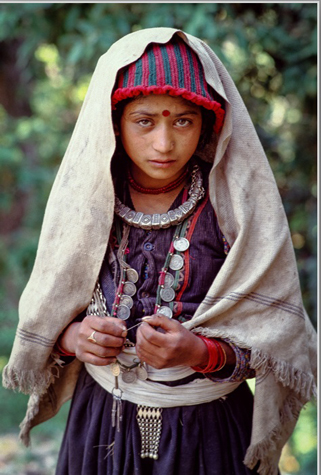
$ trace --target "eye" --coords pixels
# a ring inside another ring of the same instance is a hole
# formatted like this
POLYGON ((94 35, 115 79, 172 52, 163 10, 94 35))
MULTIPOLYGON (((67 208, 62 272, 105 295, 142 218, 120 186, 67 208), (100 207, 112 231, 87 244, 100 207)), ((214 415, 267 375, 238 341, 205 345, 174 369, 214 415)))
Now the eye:
POLYGON ((137 121, 138 124, 143 127, 148 127, 152 125, 152 123, 150 119, 141 119, 137 121))
POLYGON ((175 125, 176 125, 181 128, 186 127, 192 123, 192 121, 188 119, 184 118, 182 118, 178 119, 175 123, 175 125))

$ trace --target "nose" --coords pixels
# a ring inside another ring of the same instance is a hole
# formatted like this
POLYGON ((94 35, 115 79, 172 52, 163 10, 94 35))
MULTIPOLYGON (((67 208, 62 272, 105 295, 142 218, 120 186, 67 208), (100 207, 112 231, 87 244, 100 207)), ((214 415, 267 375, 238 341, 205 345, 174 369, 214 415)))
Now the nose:
POLYGON ((160 153, 165 154, 173 150, 174 146, 174 138, 170 127, 165 124, 161 124, 154 132, 154 136, 153 145, 154 150, 160 153))

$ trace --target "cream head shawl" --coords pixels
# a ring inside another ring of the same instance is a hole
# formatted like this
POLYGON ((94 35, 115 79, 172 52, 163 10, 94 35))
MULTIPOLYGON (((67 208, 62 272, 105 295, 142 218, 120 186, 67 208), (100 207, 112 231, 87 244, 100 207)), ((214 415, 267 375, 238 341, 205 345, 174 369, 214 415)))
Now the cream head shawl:
MULTIPOLYGON (((207 82, 226 100, 226 117, 218 142, 208 145, 203 158, 214 163, 209 178, 210 198, 218 217, 219 225, 232 247, 229 255, 192 320, 184 324, 188 329, 214 337, 226 337, 242 347, 252 349, 251 365, 256 371, 256 382, 252 438, 244 462, 250 468, 260 460, 260 474, 276 475, 278 461, 282 447, 293 430, 300 408, 315 394, 316 336, 302 305, 297 270, 286 217, 272 173, 246 108, 230 76, 218 58, 206 44, 191 35, 177 32, 198 55, 203 65, 207 82)), ((61 331, 89 304, 105 252, 113 219, 114 195, 110 166, 115 144, 111 115, 111 93, 118 70, 139 58, 150 42, 166 43, 177 30, 166 28, 156 28, 138 31, 119 40, 100 59, 94 73, 77 123, 48 200, 34 268, 20 302, 20 319, 10 361, 4 371, 4 386, 31 393, 26 417, 22 425, 22 439, 27 442, 30 428, 57 412, 61 404, 71 396, 80 366, 77 360, 63 368, 51 356, 52 348, 61 331)))

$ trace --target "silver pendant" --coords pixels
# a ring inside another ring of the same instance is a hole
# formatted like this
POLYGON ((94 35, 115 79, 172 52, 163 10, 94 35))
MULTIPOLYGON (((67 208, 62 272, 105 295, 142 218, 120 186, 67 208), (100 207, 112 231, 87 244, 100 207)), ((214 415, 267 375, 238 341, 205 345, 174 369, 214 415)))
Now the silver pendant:
POLYGON ((140 227, 143 229, 147 230, 151 229, 152 221, 152 216, 148 214, 146 215, 144 215, 142 219, 140 221, 140 227))
POLYGON ((167 272, 165 276, 164 283, 164 287, 167 288, 172 286, 174 282, 174 276, 170 273, 167 272))
POLYGON ((121 376, 123 381, 126 383, 133 383, 137 381, 137 376, 135 372, 133 371, 124 371, 121 376))
POLYGON ((133 306, 133 300, 130 295, 125 295, 123 294, 120 299, 120 304, 127 306, 130 310, 133 306))
POLYGON ((174 289, 170 288, 162 288, 160 291, 160 295, 162 300, 166 302, 170 302, 174 300, 175 296, 175 292, 174 289))
POLYGON ((135 284, 129 281, 126 281, 123 286, 123 294, 127 295, 132 296, 136 293, 136 288, 135 284))
POLYGON ((165 316, 169 318, 172 318, 173 314, 172 310, 169 307, 165 306, 161 306, 157 312, 157 314, 160 314, 165 316))
POLYGON ((178 270, 182 269, 184 264, 184 260, 183 257, 177 254, 174 254, 171 259, 170 262, 169 267, 173 270, 178 270))
POLYGON ((133 283, 135 283, 137 282, 139 277, 137 272, 136 270, 132 268, 128 268, 127 270, 126 268, 126 275, 127 281, 129 281, 133 283))
POLYGON ((117 317, 121 319, 122 320, 126 320, 129 318, 130 314, 130 308, 125 305, 122 304, 118 306, 117 311, 117 317))
POLYGON ((180 237, 174 241, 174 248, 178 251, 182 252, 186 251, 189 247, 190 243, 189 242, 186 238, 182 237, 180 237))
POLYGON ((119 376, 120 372, 120 367, 119 363, 112 363, 111 365, 110 363, 110 368, 113 375, 114 376, 116 377, 119 376))
POLYGON ((140 365, 136 368, 136 371, 138 379, 142 380, 146 380, 148 377, 148 373, 146 368, 145 367, 144 363, 140 365))

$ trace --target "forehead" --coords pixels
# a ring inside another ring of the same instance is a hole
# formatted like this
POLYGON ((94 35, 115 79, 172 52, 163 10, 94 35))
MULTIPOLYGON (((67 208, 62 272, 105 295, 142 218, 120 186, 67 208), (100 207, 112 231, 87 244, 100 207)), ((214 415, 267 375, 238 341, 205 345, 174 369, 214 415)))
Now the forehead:
POLYGON ((187 100, 180 96, 176 96, 174 97, 167 94, 162 94, 158 95, 154 94, 150 94, 145 96, 141 95, 132 101, 125 107, 125 111, 132 111, 140 109, 143 105, 144 110, 148 110, 165 109, 176 111, 190 110, 195 111, 201 111, 201 107, 187 100))

